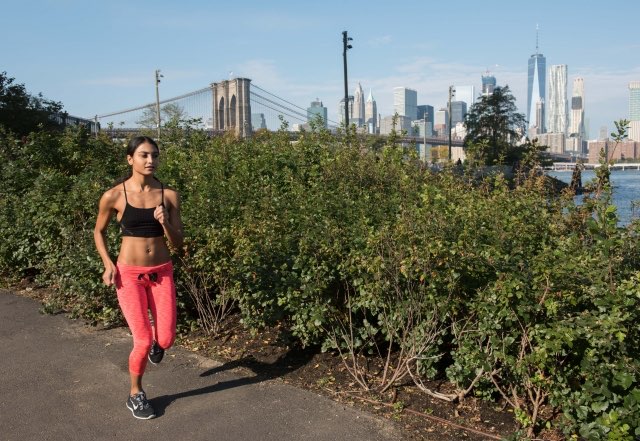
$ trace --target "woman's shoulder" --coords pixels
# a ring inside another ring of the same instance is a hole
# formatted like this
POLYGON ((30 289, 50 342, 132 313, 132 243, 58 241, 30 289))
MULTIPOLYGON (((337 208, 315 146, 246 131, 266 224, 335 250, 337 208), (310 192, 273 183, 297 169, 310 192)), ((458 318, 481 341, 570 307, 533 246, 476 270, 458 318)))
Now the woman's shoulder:
POLYGON ((161 187, 165 194, 178 194, 178 191, 176 190, 171 186, 163 182, 164 181, 157 180, 157 182, 161 187))
POLYGON ((122 196, 123 192, 122 184, 117 184, 104 192, 101 198, 102 201, 114 203, 122 196))
POLYGON ((164 192, 164 196, 168 199, 174 201, 178 201, 179 199, 179 195, 178 191, 168 186, 164 186, 163 188, 164 192))

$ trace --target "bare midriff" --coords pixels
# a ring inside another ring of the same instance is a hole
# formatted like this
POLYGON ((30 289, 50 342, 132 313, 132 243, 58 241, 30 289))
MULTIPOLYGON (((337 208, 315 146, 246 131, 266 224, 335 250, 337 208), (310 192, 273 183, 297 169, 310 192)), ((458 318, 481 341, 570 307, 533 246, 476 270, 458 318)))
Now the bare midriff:
POLYGON ((170 261, 170 253, 165 241, 165 237, 153 237, 149 238, 125 236, 122 240, 120 251, 118 257, 118 263, 135 266, 156 266, 170 261))

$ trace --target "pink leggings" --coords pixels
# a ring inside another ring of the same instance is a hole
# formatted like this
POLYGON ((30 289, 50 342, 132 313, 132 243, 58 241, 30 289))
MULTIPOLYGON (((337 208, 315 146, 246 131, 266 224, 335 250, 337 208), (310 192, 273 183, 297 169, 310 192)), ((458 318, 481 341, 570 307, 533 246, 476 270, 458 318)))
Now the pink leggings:
POLYGON ((117 263, 116 287, 119 304, 133 336, 133 348, 129 357, 129 371, 134 374, 143 375, 147 361, 147 356, 154 340, 164 349, 171 347, 174 343, 176 331, 176 291, 173 276, 173 266, 171 261, 160 265, 149 267, 125 265, 121 263, 117 263), (149 316, 150 309, 153 319, 153 328, 149 316))

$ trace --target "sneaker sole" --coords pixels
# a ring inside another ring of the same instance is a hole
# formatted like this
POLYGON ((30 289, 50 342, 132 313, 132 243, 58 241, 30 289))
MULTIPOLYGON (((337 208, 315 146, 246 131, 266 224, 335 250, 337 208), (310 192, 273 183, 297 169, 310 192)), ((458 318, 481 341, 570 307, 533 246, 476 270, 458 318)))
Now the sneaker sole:
POLYGON ((126 403, 126 407, 132 412, 132 414, 135 418, 145 420, 152 419, 156 417, 155 413, 147 417, 140 417, 135 415, 134 411, 135 410, 130 407, 129 408, 129 403, 126 403))

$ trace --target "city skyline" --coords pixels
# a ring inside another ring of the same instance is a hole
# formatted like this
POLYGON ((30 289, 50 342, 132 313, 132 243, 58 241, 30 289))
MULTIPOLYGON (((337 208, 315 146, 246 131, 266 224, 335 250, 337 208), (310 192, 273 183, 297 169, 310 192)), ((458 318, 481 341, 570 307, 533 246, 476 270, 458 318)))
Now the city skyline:
POLYGON ((406 87, 418 91, 418 105, 430 105, 438 109, 446 106, 449 86, 472 86, 480 92, 482 76, 489 72, 500 86, 509 85, 515 97, 519 112, 527 114, 527 61, 536 50, 536 26, 539 26, 538 46, 548 65, 567 64, 569 85, 578 77, 584 78, 584 121, 593 139, 604 125, 612 132, 614 120, 628 117, 629 82, 640 80, 640 60, 635 56, 640 44, 633 32, 640 5, 633 2, 613 0, 604 7, 594 1, 580 2, 581 6, 541 0, 534 5, 519 5, 517 13, 507 0, 482 2, 460 1, 453 12, 446 4, 409 3, 403 9, 386 4, 329 1, 300 8, 298 2, 282 1, 274 5, 250 1, 234 5, 195 0, 184 7, 165 0, 88 4, 74 0, 28 0, 4 4, 0 24, 0 37, 13 43, 4 47, 0 69, 35 93, 41 92, 46 98, 62 102, 69 113, 84 118, 154 102, 154 71, 160 68, 164 76, 159 90, 162 98, 174 97, 235 75, 252 79, 254 83, 305 108, 317 97, 329 108, 329 120, 338 120, 338 101, 344 97, 341 31, 348 30, 354 48, 348 51, 349 94, 353 93, 358 82, 376 98, 378 113, 384 116, 393 114, 393 88, 406 87))

